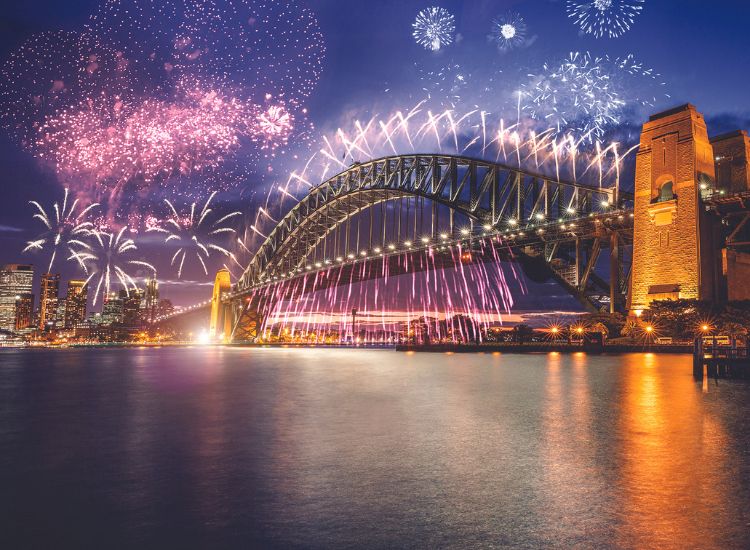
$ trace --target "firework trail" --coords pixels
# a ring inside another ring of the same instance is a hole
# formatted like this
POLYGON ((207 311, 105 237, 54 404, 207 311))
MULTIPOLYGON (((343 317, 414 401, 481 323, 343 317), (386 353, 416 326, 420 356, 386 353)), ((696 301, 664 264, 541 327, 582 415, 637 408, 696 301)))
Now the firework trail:
POLYGON ((446 46, 450 45, 453 41, 455 30, 455 20, 453 15, 445 9, 440 7, 429 7, 419 12, 412 26, 414 30, 412 34, 417 44, 431 51, 437 51, 446 46))
POLYGON ((88 242, 82 243, 80 250, 71 250, 70 259, 76 260, 87 275, 86 284, 96 281, 93 303, 95 306, 100 292, 106 296, 110 293, 113 283, 119 283, 128 294, 132 290, 137 290, 137 286, 134 280, 127 270, 132 267, 146 268, 155 275, 156 269, 152 264, 129 257, 138 249, 134 240, 125 236, 128 227, 123 227, 119 232, 112 232, 90 231, 88 242))
POLYGON ((67 246, 71 252, 75 249, 86 245, 80 240, 87 236, 94 228, 92 223, 86 219, 90 212, 99 205, 94 203, 82 208, 77 198, 69 202, 69 191, 66 187, 62 204, 55 202, 49 214, 38 201, 30 201, 31 205, 37 210, 33 216, 34 219, 38 219, 45 227, 45 231, 34 240, 28 242, 22 252, 50 250, 52 255, 46 272, 51 272, 60 246, 67 246))
POLYGON ((178 278, 181 278, 186 257, 193 257, 197 259, 206 275, 208 271, 205 261, 209 259, 211 251, 216 251, 234 260, 234 254, 225 248, 207 240, 230 233, 234 234, 235 230, 225 224, 231 219, 242 214, 238 211, 232 212, 210 223, 208 222, 214 210, 209 206, 216 193, 212 193, 202 207, 198 209, 196 203, 192 203, 189 213, 180 214, 172 203, 165 198, 165 203, 170 207, 170 216, 164 224, 148 227, 146 232, 157 232, 165 234, 165 244, 173 243, 178 247, 171 260, 171 266, 178 265, 178 278))
POLYGON ((584 33, 593 35, 597 38, 606 37, 615 38, 620 36, 629 30, 637 16, 641 13, 645 0, 592 0, 588 1, 568 0, 567 5, 568 17, 574 20, 584 33))
POLYGON ((495 43, 500 51, 505 52, 523 45, 526 40, 526 36, 527 26, 525 20, 518 13, 510 12, 493 20, 491 32, 489 39, 495 43))

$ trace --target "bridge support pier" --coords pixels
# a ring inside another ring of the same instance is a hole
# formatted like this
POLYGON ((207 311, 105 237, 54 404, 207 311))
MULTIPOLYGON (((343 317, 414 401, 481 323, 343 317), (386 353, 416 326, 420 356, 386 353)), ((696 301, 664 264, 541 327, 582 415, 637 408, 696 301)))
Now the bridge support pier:
POLYGON ((619 232, 613 231, 610 236, 610 314, 616 313, 617 309, 617 302, 620 296, 620 262, 619 239, 619 232))
POLYGON ((235 309, 235 317, 232 329, 228 339, 229 343, 256 343, 261 338, 264 322, 264 318, 260 311, 259 304, 254 300, 248 300, 235 309))

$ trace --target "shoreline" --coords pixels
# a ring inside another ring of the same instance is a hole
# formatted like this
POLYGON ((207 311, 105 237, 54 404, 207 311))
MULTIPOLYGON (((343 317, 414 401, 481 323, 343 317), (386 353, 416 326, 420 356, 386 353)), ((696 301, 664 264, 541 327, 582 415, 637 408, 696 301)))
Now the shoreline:
POLYGON ((2 346, 0 349, 22 349, 29 350, 52 349, 119 349, 140 348, 144 349, 173 348, 199 348, 204 347, 262 349, 339 349, 362 350, 390 350, 399 352, 440 353, 508 353, 516 354, 565 353, 616 354, 627 353, 694 354, 693 345, 615 344, 600 346, 585 346, 578 344, 559 343, 555 344, 538 343, 518 344, 507 343, 499 344, 362 344, 358 345, 344 344, 273 343, 249 344, 202 344, 186 342, 140 343, 120 342, 122 343, 82 344, 74 344, 55 346, 2 346))

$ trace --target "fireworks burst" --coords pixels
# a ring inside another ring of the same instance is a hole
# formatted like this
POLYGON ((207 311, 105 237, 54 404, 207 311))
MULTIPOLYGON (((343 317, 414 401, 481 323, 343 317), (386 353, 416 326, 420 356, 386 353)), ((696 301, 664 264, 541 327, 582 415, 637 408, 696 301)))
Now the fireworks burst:
POLYGON ((96 288, 92 304, 96 305, 99 294, 109 295, 113 284, 119 282, 129 295, 130 290, 137 290, 137 286, 134 280, 127 270, 133 267, 147 268, 155 275, 156 269, 152 264, 129 257, 138 249, 132 238, 125 237, 128 227, 124 227, 118 232, 109 232, 93 231, 89 232, 89 242, 82 243, 82 248, 78 250, 71 250, 70 259, 75 259, 88 276, 86 280, 87 285, 96 279, 96 288))
POLYGON ((573 52, 560 64, 556 66, 543 65, 543 74, 533 77, 528 91, 524 93, 525 102, 524 108, 532 118, 539 120, 556 129, 557 134, 572 131, 586 137, 590 141, 603 135, 607 126, 618 121, 618 114, 625 103, 614 89, 610 76, 599 63, 597 59, 586 53, 573 52))
POLYGON ((530 83, 522 93, 522 108, 531 118, 539 120, 556 129, 556 133, 572 132, 590 142, 602 137, 608 129, 621 121, 626 107, 635 105, 652 106, 658 101, 657 97, 660 93, 668 97, 663 91, 664 82, 659 79, 660 75, 637 61, 632 54, 612 59, 608 56, 594 57, 588 52, 573 52, 560 63, 553 65, 543 64, 543 71, 538 75, 531 75, 530 83))
POLYGON ((69 204, 69 190, 65 189, 63 201, 61 205, 55 202, 50 212, 54 211, 54 215, 49 215, 38 201, 30 201, 31 205, 35 207, 37 211, 32 217, 41 221, 47 229, 36 239, 28 242, 23 252, 34 251, 39 251, 47 249, 52 250, 47 272, 51 272, 59 246, 67 246, 71 252, 77 247, 86 246, 80 239, 86 236, 93 230, 94 225, 85 218, 98 204, 94 203, 84 207, 79 208, 79 199, 74 199, 69 204))
POLYGON ((178 247, 171 260, 171 266, 178 266, 178 278, 181 278, 185 261, 188 256, 196 258, 207 276, 208 270, 205 262, 210 256, 210 252, 215 251, 233 259, 233 254, 225 248, 206 240, 230 233, 235 234, 235 229, 227 226, 226 222, 235 217, 240 216, 241 212, 236 211, 221 217, 212 223, 208 221, 213 211, 210 204, 215 195, 213 192, 203 206, 198 211, 196 203, 192 203, 189 213, 179 214, 173 203, 165 198, 165 203, 170 207, 170 216, 163 225, 153 225, 146 228, 147 232, 158 232, 166 234, 165 243, 173 243, 178 247))
POLYGON ((592 34, 597 38, 605 37, 614 38, 619 37, 630 29, 636 16, 641 13, 645 0, 592 0, 588 1, 568 0, 567 5, 568 16, 579 26, 584 33, 592 34))
POLYGON ((303 103, 319 80, 325 48, 315 14, 296 3, 259 0, 104 0, 82 32, 47 32, 32 37, 7 59, 0 72, 0 122, 33 154, 51 165, 68 187, 102 202, 106 216, 122 215, 155 187, 199 197, 235 184, 233 160, 240 155, 247 172, 284 153, 290 139, 303 139, 309 128, 303 103), (199 185, 185 185, 185 180, 206 175, 199 185), (121 204, 126 197, 133 205, 121 204))
POLYGON ((503 16, 497 17, 492 24, 492 31, 489 37, 497 46, 500 51, 507 51, 525 44, 527 27, 525 20, 518 13, 510 12, 503 16))
POLYGON ((413 36, 417 43, 426 49, 434 51, 438 51, 443 47, 451 44, 453 40, 455 31, 455 20, 453 15, 445 9, 440 7, 429 7, 419 12, 413 24, 413 36))

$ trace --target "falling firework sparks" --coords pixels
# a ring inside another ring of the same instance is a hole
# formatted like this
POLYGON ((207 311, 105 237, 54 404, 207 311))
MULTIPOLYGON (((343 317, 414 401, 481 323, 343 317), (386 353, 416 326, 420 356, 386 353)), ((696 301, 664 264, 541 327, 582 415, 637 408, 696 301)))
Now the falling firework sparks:
POLYGON ((86 219, 90 212, 99 205, 95 203, 84 207, 79 204, 79 199, 74 199, 69 202, 69 190, 65 189, 62 204, 55 202, 49 214, 38 201, 30 201, 31 205, 37 210, 33 216, 44 224, 46 230, 36 239, 28 242, 22 252, 49 250, 51 254, 47 272, 51 272, 60 246, 66 246, 72 254, 74 249, 85 246, 81 239, 88 235, 94 228, 92 223, 86 219))
POLYGON ((88 233, 89 239, 79 250, 72 250, 70 258, 77 261, 80 266, 87 274, 86 284, 96 281, 93 304, 97 303, 99 294, 109 295, 113 285, 119 282, 123 289, 129 294, 131 290, 138 290, 134 278, 127 272, 129 268, 144 268, 150 270, 152 274, 156 274, 156 268, 151 264, 144 261, 134 259, 130 257, 137 249, 134 240, 125 236, 128 228, 124 227, 117 232, 108 232, 92 231, 88 233))
POLYGON ((419 12, 413 24, 413 36, 418 44, 428 50, 437 51, 446 46, 452 43, 455 31, 455 20, 453 15, 445 9, 440 7, 429 7, 419 12))
POLYGON ((231 259, 235 257, 228 249, 207 240, 230 233, 234 234, 236 230, 226 225, 227 221, 242 214, 236 211, 221 217, 209 224, 214 210, 209 206, 216 193, 212 193, 201 209, 197 209, 197 203, 192 203, 188 214, 180 214, 170 200, 165 199, 165 203, 169 206, 170 216, 163 225, 154 225, 147 227, 146 232, 163 232, 166 236, 164 243, 177 245, 177 249, 171 260, 171 266, 177 266, 178 272, 178 278, 181 278, 186 258, 191 257, 197 259, 206 275, 209 273, 205 262, 209 259, 211 251, 216 251, 231 259))
POLYGON ((518 13, 509 12, 503 16, 497 17, 492 24, 492 31, 489 37, 497 46, 500 51, 507 51, 519 47, 525 43, 527 26, 525 20, 518 13))
POLYGON ((471 76, 467 70, 458 63, 452 62, 431 70, 425 70, 420 64, 415 66, 420 75, 420 79, 422 83, 422 89, 428 99, 434 99, 440 102, 444 102, 448 105, 455 105, 461 102, 464 94, 467 90, 471 81, 471 76))
POLYGON ((588 1, 568 0, 567 5, 568 17, 574 20, 584 33, 592 34, 597 38, 606 37, 615 38, 620 36, 629 30, 637 16, 641 13, 645 0, 592 0, 588 1))

